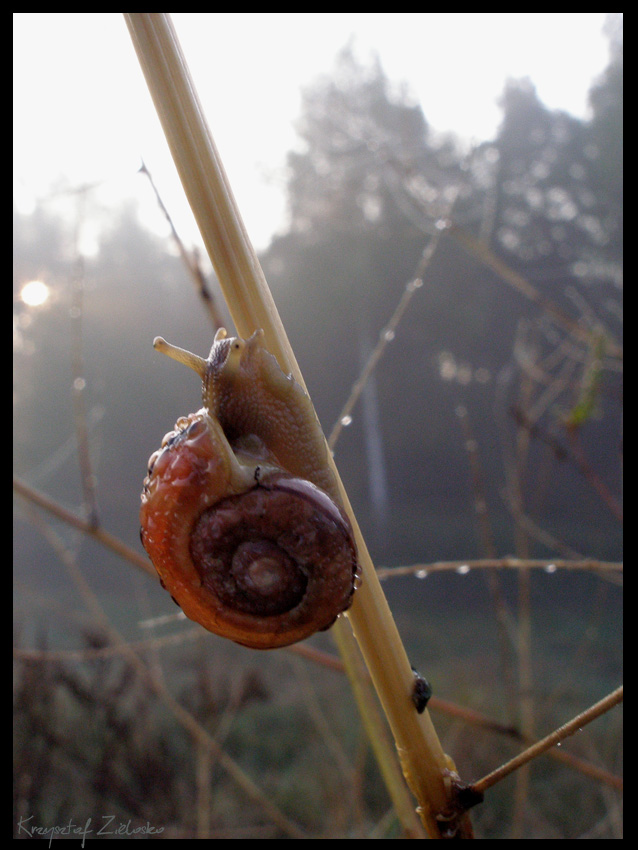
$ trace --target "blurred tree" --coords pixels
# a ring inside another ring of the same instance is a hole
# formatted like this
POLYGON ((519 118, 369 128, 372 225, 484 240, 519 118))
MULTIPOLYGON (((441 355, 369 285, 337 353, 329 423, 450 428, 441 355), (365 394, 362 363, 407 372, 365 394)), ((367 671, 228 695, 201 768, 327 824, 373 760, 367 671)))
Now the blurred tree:
POLYGON ((590 99, 593 115, 590 121, 578 120, 561 111, 549 110, 540 102, 530 80, 509 80, 501 100, 503 118, 496 139, 479 147, 473 159, 472 170, 473 189, 470 194, 468 219, 505 259, 541 283, 555 299, 562 297, 566 282, 616 282, 622 249, 622 16, 610 16, 607 27, 610 38, 610 63, 604 74, 591 86, 590 99), (612 264, 604 268, 603 259, 612 264))
MULTIPOLYGON (((334 74, 305 91, 299 129, 303 148, 288 155, 288 194, 290 222, 288 234, 274 241, 262 261, 324 426, 329 431, 352 385, 412 275, 431 233, 425 232, 423 215, 411 218, 404 182, 412 179, 431 201, 438 200, 458 172, 458 160, 450 140, 434 142, 421 110, 404 91, 391 85, 377 60, 367 67, 357 62, 349 46, 338 57, 334 74)), ((353 430, 357 441, 343 462, 350 470, 349 485, 355 493, 369 490, 380 507, 386 499, 386 451, 401 453, 407 417, 395 428, 388 421, 385 369, 392 371, 394 384, 403 388, 414 379, 414 356, 405 348, 397 359, 390 357, 372 381, 353 430), (383 385, 385 423, 381 421, 376 402, 376 381, 383 385), (359 430, 362 415, 368 422, 359 430)))
POLYGON ((440 168, 435 165, 436 153, 428 143, 429 129, 419 106, 411 102, 405 92, 392 87, 377 60, 368 67, 358 64, 349 46, 338 57, 334 73, 305 91, 299 127, 302 149, 290 153, 288 160, 288 201, 290 221, 288 236, 274 242, 265 260, 274 274, 285 268, 285 279, 294 281, 295 295, 312 301, 311 315, 328 314, 336 324, 334 335, 352 339, 352 321, 361 323, 358 333, 366 334, 379 328, 369 317, 387 317, 387 310, 396 300, 397 290, 413 270, 425 239, 421 228, 408 220, 402 208, 406 195, 393 172, 433 175, 439 186, 447 184, 440 168), (336 302, 347 308, 336 315, 334 309, 336 302))
MULTIPOLYGON (((595 273, 597 284, 610 277, 600 265, 601 248, 613 241, 617 220, 591 178, 599 156, 592 140, 595 124, 544 107, 529 81, 509 81, 502 97, 503 119, 496 138, 463 157, 453 139, 433 134, 421 111, 404 90, 390 84, 378 62, 362 67, 349 47, 340 53, 334 73, 305 92, 299 130, 303 147, 289 155, 288 189, 290 222, 288 233, 274 241, 262 260, 325 428, 329 430, 351 385, 398 300, 453 193, 460 190, 453 217, 527 278, 546 296, 574 312, 573 290, 595 273)), ((462 453, 451 460, 450 435, 457 433, 452 412, 459 395, 472 403, 478 418, 478 437, 496 461, 491 395, 472 376, 492 377, 510 360, 519 318, 539 316, 538 305, 526 300, 452 241, 445 238, 428 273, 429 282, 402 323, 399 343, 390 347, 375 375, 371 392, 384 400, 373 424, 380 434, 394 503, 434 498, 438 506, 452 505, 467 492, 462 453), (455 380, 441 382, 441 364, 455 363, 455 380)), ((339 461, 351 493, 366 493, 365 473, 371 459, 363 454, 367 438, 363 404, 339 449, 339 461)), ((609 71, 597 85, 613 91, 597 100, 611 103, 617 76, 609 71)), ((599 286, 591 310, 597 311, 605 291, 599 286)))
POLYGON ((305 91, 298 130, 304 146, 303 152, 292 152, 288 158, 289 172, 288 192, 292 232, 307 233, 318 227, 320 234, 360 232, 364 228, 379 235, 394 227, 405 231, 405 218, 401 200, 388 176, 389 167, 433 181, 433 192, 447 184, 442 158, 449 150, 449 143, 438 150, 432 146, 428 125, 419 106, 411 100, 406 91, 391 85, 377 59, 368 68, 358 63, 350 47, 346 47, 338 56, 334 74, 305 91))
MULTIPOLYGON (((593 119, 586 123, 546 109, 527 82, 508 84, 503 99, 504 116, 497 138, 464 156, 452 138, 435 134, 407 92, 389 81, 377 61, 362 66, 347 47, 339 56, 334 72, 305 91, 299 127, 302 145, 288 159, 289 231, 275 240, 261 259, 324 427, 329 432, 364 362, 417 268, 422 253, 458 189, 454 218, 557 300, 569 285, 609 278, 620 258, 621 164, 611 142, 621 135, 622 53, 618 34, 614 35, 611 66, 592 88, 593 119)), ((518 320, 539 311, 446 236, 415 298, 339 445, 339 465, 360 517, 371 501, 392 505, 401 521, 414 511, 464 513, 468 496, 467 464, 454 411, 460 400, 472 409, 485 462, 500 463, 500 449, 494 427, 490 383, 510 360, 518 320)), ((99 254, 88 260, 82 332, 85 342, 86 393, 93 406, 109 411, 101 427, 105 456, 115 455, 124 432, 128 451, 147 456, 176 417, 193 407, 197 382, 172 381, 149 344, 157 333, 203 353, 210 342, 210 327, 198 307, 196 294, 188 303, 185 271, 158 240, 143 232, 130 209, 102 235, 99 254)), ((44 238, 32 239, 39 211, 30 217, 18 217, 15 229, 17 281, 47 266, 60 270, 59 297, 47 309, 18 320, 19 332, 29 345, 48 349, 46 358, 16 359, 18 468, 33 465, 35 443, 46 458, 72 431, 68 402, 70 386, 68 281, 73 257, 70 235, 47 220, 44 238), (58 426, 42 437, 34 398, 43 399, 58 426)), ((129 464, 120 470, 108 463, 101 475, 113 492, 136 495, 141 472, 129 464)), ((400 522, 391 533, 379 535, 395 557, 426 557, 423 541, 416 537, 413 552, 400 553, 395 538, 408 539, 400 522)), ((441 557, 440 535, 429 554, 441 557)))
POLYGON ((592 86, 589 98, 593 114, 592 119, 588 126, 588 133, 591 149, 589 176, 593 191, 602 204, 607 240, 604 247, 609 258, 616 263, 622 260, 623 152, 623 18, 620 12, 608 16, 606 30, 610 43, 610 61, 606 70, 592 86))

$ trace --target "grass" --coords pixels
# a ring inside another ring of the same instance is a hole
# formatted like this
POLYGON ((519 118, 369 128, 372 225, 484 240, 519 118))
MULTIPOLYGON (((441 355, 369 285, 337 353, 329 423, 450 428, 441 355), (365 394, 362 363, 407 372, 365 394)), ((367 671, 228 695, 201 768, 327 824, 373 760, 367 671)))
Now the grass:
MULTIPOLYGON (((176 696, 212 734, 221 736, 227 753, 255 778, 273 802, 310 837, 367 837, 384 822, 391 803, 376 771, 345 676, 313 666, 287 651, 254 655, 210 636, 155 651, 176 696), (326 719, 330 734, 319 720, 326 719)), ((197 794, 192 737, 175 729, 172 717, 117 657, 110 660, 32 664, 18 660, 16 668, 16 793, 39 751, 38 793, 29 800, 36 819, 49 824, 69 811, 77 821, 111 812, 119 819, 147 818, 173 836, 196 836, 193 807, 197 794), (110 761, 108 778, 103 772, 106 753, 110 761)), ((451 629, 449 613, 428 605, 426 585, 437 577, 418 583, 427 619, 420 617, 413 593, 410 605, 396 603, 398 621, 420 669, 433 684, 435 696, 479 710, 486 716, 506 723, 490 607, 479 604, 451 629)), ((563 697, 555 699, 558 675, 573 670, 573 643, 590 628, 590 619, 581 617, 576 603, 568 613, 548 605, 535 644, 535 696, 539 706, 552 704, 539 721, 548 730, 599 696, 617 676, 618 636, 612 625, 620 603, 611 599, 594 647, 563 697)), ((599 783, 543 756, 534 766, 530 806, 544 813, 535 837, 578 837, 578 830, 593 829, 605 816, 605 801, 599 783)), ((433 709, 445 746, 455 753, 469 777, 481 775, 521 748, 516 739, 474 727, 433 709)), ((285 837, 281 831, 266 821, 214 760, 211 766, 211 837, 233 833, 247 837, 285 837)), ((565 748, 588 759, 595 753, 608 764, 618 758, 618 719, 612 714, 595 724, 582 741, 572 738, 565 748)), ((478 838, 506 837, 513 782, 505 781, 474 814, 478 838)), ((447 576, 447 585, 457 584, 468 577, 447 576)), ((327 635, 312 642, 329 647, 327 635)))

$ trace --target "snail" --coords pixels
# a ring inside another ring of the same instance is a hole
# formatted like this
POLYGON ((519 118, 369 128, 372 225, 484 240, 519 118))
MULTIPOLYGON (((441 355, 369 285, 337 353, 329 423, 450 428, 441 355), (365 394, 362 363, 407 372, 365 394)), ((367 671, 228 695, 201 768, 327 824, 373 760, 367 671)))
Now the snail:
POLYGON ((154 347, 195 370, 202 380, 203 408, 177 420, 174 430, 165 435, 160 449, 151 455, 141 497, 141 540, 163 584, 188 617, 215 633, 249 647, 267 649, 292 644, 328 627, 350 606, 359 577, 356 547, 350 522, 339 504, 334 478, 326 463, 327 449, 310 399, 291 375, 285 375, 264 345, 262 331, 257 331, 248 339, 229 337, 219 329, 207 360, 156 338, 154 347))

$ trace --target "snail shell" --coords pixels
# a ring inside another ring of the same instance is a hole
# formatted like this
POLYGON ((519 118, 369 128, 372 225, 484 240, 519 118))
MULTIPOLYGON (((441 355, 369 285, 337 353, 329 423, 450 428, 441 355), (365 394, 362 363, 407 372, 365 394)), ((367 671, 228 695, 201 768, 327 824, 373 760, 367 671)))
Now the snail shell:
POLYGON ((223 330, 218 333, 207 361, 157 339, 154 346, 196 370, 202 379, 204 408, 179 420, 150 459, 142 495, 141 538, 163 585, 188 617, 213 632, 252 648, 273 648, 293 643, 329 626, 350 605, 358 578, 357 554, 350 523, 335 499, 335 484, 325 462, 326 449, 310 400, 292 377, 284 375, 276 361, 264 348, 260 331, 247 340, 227 338, 223 330))

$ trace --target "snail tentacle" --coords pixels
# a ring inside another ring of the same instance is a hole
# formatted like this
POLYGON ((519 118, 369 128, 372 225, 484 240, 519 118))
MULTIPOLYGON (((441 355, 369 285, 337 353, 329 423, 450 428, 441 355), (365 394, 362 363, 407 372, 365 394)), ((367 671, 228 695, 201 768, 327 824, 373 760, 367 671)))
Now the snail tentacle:
POLYGON ((332 481, 325 468, 325 448, 311 403, 301 388, 280 370, 274 358, 263 348, 263 334, 258 332, 247 340, 228 337, 223 329, 218 332, 207 360, 158 340, 155 347, 198 372, 202 379, 204 408, 178 420, 174 430, 165 436, 160 450, 151 456, 142 494, 141 537, 164 586, 188 616, 211 631, 253 648, 271 648, 293 643, 329 626, 350 605, 359 579, 356 548, 349 520, 330 492, 332 481))

